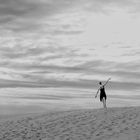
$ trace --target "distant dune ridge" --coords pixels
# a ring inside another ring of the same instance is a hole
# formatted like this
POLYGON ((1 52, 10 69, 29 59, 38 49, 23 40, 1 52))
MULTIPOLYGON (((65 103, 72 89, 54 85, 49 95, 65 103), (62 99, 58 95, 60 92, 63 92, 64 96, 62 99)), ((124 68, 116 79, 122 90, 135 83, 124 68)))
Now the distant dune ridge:
POLYGON ((107 112, 102 109, 86 109, 66 111, 52 112, 45 114, 30 114, 16 118, 10 119, 4 120, 0 122, 0 140, 139 140, 140 138, 140 107, 124 107, 122 108, 109 108, 107 112))

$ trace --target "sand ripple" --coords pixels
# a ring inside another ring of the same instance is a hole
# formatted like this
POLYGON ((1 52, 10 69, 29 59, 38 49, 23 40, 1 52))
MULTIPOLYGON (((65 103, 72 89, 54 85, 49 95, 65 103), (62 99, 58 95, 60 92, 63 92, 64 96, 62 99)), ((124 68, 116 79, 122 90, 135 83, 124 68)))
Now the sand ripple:
POLYGON ((0 123, 0 140, 140 140, 140 108, 136 108, 130 107, 132 108, 111 108, 106 112, 100 109, 96 110, 82 110, 72 111, 56 112, 47 114, 37 115, 32 115, 24 117, 22 117, 19 119, 8 120, 0 123))

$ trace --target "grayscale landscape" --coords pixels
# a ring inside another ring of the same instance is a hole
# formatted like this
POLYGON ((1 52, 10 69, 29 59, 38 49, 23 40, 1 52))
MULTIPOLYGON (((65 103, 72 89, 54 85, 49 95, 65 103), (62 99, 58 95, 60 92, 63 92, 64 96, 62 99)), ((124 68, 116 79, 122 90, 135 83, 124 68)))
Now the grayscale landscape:
POLYGON ((136 140, 140 139, 139 133, 140 129, 140 61, 140 4, 139 0, 0 0, 0 140, 117 140, 136 140), (105 84, 109 77, 110 81, 105 86, 105 92, 107 96, 106 103, 107 109, 103 107, 104 100, 101 100, 101 91, 96 98, 97 91, 101 89, 98 82, 105 84))

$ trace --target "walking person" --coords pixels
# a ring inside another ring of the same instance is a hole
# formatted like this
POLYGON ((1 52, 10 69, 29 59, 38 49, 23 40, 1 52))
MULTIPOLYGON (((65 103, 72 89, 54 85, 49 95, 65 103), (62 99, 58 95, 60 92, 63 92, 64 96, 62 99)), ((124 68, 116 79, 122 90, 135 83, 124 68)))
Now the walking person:
POLYGON ((110 77, 106 82, 105 84, 102 84, 102 82, 99 82, 100 87, 97 92, 95 96, 95 98, 96 98, 100 90, 100 100, 103 104, 103 106, 106 110, 107 108, 106 103, 107 95, 106 97, 105 87, 109 81, 110 80, 112 79, 110 77))

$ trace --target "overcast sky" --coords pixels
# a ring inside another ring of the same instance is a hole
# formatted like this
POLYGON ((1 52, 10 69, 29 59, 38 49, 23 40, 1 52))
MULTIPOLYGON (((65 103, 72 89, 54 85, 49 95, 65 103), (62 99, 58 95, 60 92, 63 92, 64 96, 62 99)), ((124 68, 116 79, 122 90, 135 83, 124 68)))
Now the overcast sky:
POLYGON ((121 89, 126 90, 135 89, 139 90, 140 84, 140 26, 140 4, 139 0, 0 0, 0 77, 0 87, 60 87, 73 87, 96 88, 99 80, 103 81, 112 76, 112 89, 121 89))

